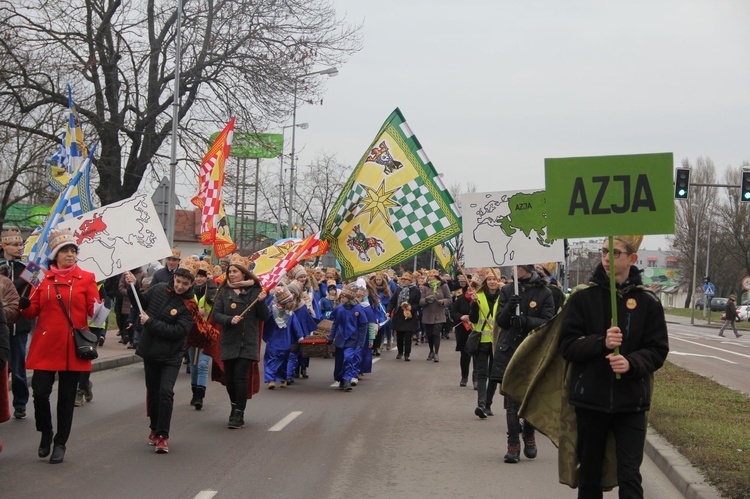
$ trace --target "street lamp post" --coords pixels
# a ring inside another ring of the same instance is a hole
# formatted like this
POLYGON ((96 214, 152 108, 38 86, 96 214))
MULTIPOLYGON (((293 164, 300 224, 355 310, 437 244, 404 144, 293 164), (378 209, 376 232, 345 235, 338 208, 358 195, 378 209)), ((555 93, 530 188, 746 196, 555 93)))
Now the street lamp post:
POLYGON ((279 196, 277 214, 277 220, 276 229, 277 239, 281 238, 281 221, 283 182, 283 170, 284 148, 284 130, 288 128, 297 127, 304 129, 308 129, 309 125, 307 122, 293 125, 282 126, 282 148, 280 158, 280 166, 279 185, 280 189, 279 196))
POLYGON ((298 81, 302 78, 317 75, 327 75, 332 78, 338 74, 338 70, 334 66, 326 69, 297 76, 294 80, 293 103, 292 143, 289 192, 289 204, 288 227, 292 226, 295 185, 295 158, 296 118, 297 96, 298 81))

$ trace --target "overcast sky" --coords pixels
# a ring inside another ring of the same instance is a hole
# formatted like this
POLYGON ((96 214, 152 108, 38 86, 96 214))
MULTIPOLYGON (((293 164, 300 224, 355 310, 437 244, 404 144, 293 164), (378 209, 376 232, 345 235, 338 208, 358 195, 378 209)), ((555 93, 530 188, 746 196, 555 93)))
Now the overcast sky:
MULTIPOLYGON (((747 144, 750 125, 750 0, 511 1, 383 0, 333 0, 339 14, 354 23, 364 22, 364 48, 339 68, 339 76, 327 79, 323 105, 299 105, 296 122, 309 122, 310 128, 298 131, 296 142, 300 168, 322 153, 334 154, 341 163, 356 165, 382 123, 399 106, 446 185, 474 183, 480 191, 544 188, 544 158, 663 152, 673 152, 676 165, 684 158, 711 157, 719 170, 750 160, 747 144)), ((662 246, 663 238, 647 238, 646 247, 662 246)))

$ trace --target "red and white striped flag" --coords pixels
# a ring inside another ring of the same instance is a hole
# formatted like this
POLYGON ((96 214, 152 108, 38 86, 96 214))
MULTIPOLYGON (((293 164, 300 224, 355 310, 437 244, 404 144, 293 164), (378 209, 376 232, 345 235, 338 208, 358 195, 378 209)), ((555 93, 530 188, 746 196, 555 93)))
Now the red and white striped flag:
POLYGON ((203 245, 214 245, 216 256, 221 258, 233 252, 237 248, 231 238, 223 206, 222 190, 224 181, 224 171, 225 163, 230 154, 235 118, 233 117, 225 128, 219 135, 203 159, 199 174, 199 193, 190 201, 201 210, 201 241, 203 245))
POLYGON ((324 254, 328 249, 328 242, 320 238, 320 231, 307 237, 291 250, 275 265, 273 269, 265 273, 258 275, 264 289, 268 291, 276 286, 284 275, 292 268, 300 262, 324 254))

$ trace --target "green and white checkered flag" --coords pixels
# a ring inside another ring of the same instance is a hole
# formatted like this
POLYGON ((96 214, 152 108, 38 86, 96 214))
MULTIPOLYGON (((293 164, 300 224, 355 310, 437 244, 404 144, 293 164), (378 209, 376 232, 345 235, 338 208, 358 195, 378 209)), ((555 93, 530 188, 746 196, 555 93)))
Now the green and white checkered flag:
POLYGON ((325 223, 324 235, 341 266, 343 277, 347 279, 393 266, 453 237, 461 231, 460 215, 456 205, 400 111, 396 109, 386 121, 344 186, 325 223))

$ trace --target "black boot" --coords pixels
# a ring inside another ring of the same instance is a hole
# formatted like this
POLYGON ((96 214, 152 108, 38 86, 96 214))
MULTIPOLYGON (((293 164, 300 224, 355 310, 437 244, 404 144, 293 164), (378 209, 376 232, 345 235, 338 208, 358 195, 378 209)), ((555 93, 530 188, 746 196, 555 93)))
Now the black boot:
POLYGON ((50 455, 52 444, 53 436, 53 432, 47 433, 42 433, 40 444, 38 450, 38 455, 40 458, 44 458, 50 455))
POLYGON ((194 394, 195 403, 193 404, 196 410, 201 410, 203 405, 203 400, 205 396, 206 387, 200 386, 196 386, 194 394))
POLYGON ((512 444, 508 443, 508 450, 504 458, 504 463, 518 463, 520 459, 520 444, 512 444))
POLYGON ((228 428, 233 429, 238 429, 244 427, 244 410, 241 410, 234 407, 228 423, 228 428))
POLYGON ((196 385, 192 385, 191 387, 192 391, 192 397, 190 403, 191 406, 195 406, 196 400, 196 385))
POLYGON ((66 449, 65 445, 61 445, 55 444, 49 462, 52 464, 58 464, 63 462, 64 457, 66 449))

